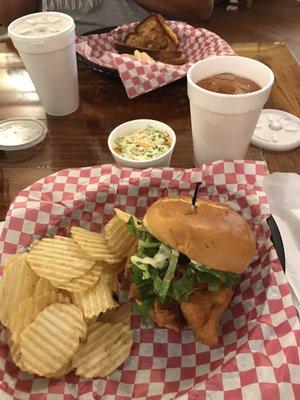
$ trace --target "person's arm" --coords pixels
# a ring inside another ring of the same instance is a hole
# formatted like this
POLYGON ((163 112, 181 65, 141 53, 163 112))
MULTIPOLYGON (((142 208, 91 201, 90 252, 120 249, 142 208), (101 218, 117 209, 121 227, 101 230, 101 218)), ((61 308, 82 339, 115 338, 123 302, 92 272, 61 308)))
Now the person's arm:
POLYGON ((15 19, 27 14, 33 13, 38 11, 39 0, 0 0, 0 23, 7 27, 11 21, 12 22, 15 19))
POLYGON ((203 21, 208 19, 212 12, 213 8, 213 0, 167 0, 163 1, 159 0, 133 0, 137 3, 146 9, 163 14, 163 15, 171 18, 175 18, 185 20, 198 22, 203 21))

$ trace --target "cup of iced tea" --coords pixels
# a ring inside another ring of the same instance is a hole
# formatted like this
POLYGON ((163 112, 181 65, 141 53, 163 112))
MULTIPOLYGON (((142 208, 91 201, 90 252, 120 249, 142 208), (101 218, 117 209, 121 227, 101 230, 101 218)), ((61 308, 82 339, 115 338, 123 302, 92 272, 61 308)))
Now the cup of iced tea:
POLYGON ((64 13, 54 12, 41 12, 27 15, 26 15, 12 22, 8 28, 8 34, 11 38, 35 86, 37 92, 44 107, 46 112, 51 115, 60 116, 71 114, 77 110, 79 106, 79 93, 77 65, 75 47, 75 24, 73 18, 64 13))
POLYGON ((187 76, 190 106, 194 153, 195 165, 200 166, 203 162, 221 159, 243 159, 246 153, 261 111, 268 99, 274 80, 274 75, 271 69, 260 62, 249 58, 236 56, 218 56, 205 59, 194 64, 189 70, 187 76))

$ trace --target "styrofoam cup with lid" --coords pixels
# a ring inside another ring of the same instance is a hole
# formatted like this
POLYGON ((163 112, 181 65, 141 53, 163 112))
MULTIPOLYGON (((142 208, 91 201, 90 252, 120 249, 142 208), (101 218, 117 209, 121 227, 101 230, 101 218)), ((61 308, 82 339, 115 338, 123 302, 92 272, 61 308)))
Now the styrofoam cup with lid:
POLYGON ((75 47, 75 24, 73 18, 65 14, 57 12, 40 12, 24 16, 12 22, 8 28, 8 34, 12 40, 14 45, 18 51, 31 78, 46 112, 51 115, 60 116, 71 114, 77 110, 79 106, 79 97, 77 65, 75 47))

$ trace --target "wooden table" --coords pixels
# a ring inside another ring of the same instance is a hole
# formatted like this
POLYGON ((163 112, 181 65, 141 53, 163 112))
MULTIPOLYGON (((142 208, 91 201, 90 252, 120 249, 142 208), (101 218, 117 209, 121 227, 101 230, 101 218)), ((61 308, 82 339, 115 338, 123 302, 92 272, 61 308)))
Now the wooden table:
MULTIPOLYGON (((119 80, 109 78, 90 69, 79 61, 79 73, 81 104, 80 109, 75 114, 65 117, 51 117, 46 115, 37 95, 20 59, 9 43, 0 45, 0 119, 19 117, 30 117, 42 120, 47 124, 49 130, 46 142, 41 151, 29 160, 19 163, 9 163, 0 157, 0 220, 4 219, 10 203, 20 190, 44 176, 65 168, 86 166, 114 162, 107 147, 107 138, 110 131, 117 125, 130 119, 143 118, 158 119, 172 126, 177 135, 177 142, 172 161, 173 167, 193 167, 192 142, 188 99, 186 92, 186 81, 182 80, 135 99, 129 100, 119 80)), ((278 108, 300 116, 299 96, 300 92, 300 68, 288 47, 282 43, 265 44, 238 43, 232 45, 238 54, 256 58, 271 67, 275 74, 276 80, 266 108, 278 108)), ((300 149, 283 153, 268 152, 250 145, 247 157, 253 159, 266 159, 270 172, 279 171, 300 173, 300 149)))

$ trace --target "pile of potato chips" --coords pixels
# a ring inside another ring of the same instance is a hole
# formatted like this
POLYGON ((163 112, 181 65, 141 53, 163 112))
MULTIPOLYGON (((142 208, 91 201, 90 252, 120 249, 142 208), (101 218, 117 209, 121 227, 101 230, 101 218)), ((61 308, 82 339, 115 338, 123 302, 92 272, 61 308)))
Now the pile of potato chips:
POLYGON ((135 237, 127 231, 126 225, 127 215, 116 209, 116 214, 105 227, 104 233, 91 232, 78 227, 71 227, 71 237, 54 236, 33 242, 28 252, 14 255, 5 263, 3 274, 0 284, 0 320, 9 330, 8 343, 13 361, 22 370, 49 378, 63 376, 74 368, 76 374, 86 378, 105 377, 123 363, 128 356, 133 342, 130 327, 130 304, 119 307, 116 294, 119 288, 118 275, 123 269, 130 251, 136 241, 135 237))

